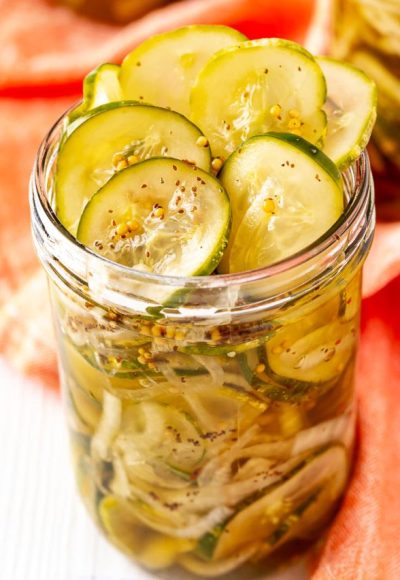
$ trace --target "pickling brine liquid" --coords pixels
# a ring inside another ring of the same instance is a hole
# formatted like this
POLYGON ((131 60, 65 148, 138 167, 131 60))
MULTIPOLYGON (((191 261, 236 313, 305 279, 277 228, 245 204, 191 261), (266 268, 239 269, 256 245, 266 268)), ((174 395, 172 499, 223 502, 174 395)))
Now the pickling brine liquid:
POLYGON ((378 117, 373 136, 373 141, 369 149, 378 193, 378 215, 386 219, 399 219, 400 213, 400 10, 400 2, 396 0, 335 0, 335 25, 332 52, 335 57, 346 59, 365 71, 378 85, 378 117))
POLYGON ((160 570, 179 565, 200 577, 219 576, 238 569, 244 564, 251 568, 287 548, 319 538, 336 510, 349 476, 354 432, 354 393, 353 376, 359 323, 361 268, 350 269, 324 287, 289 305, 239 323, 193 325, 190 321, 131 316, 106 309, 52 283, 52 300, 58 332, 63 389, 67 405, 74 464, 80 492, 89 511, 110 541, 147 568, 160 570))

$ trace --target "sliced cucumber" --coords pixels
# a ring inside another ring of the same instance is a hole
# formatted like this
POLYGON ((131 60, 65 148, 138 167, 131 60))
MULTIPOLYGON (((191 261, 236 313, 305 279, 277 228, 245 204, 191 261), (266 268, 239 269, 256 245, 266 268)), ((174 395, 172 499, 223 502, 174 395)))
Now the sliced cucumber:
POLYGON ((143 546, 144 528, 129 508, 129 503, 112 496, 107 496, 99 503, 99 514, 101 523, 112 541, 125 551, 135 554, 139 553, 143 546))
POLYGON ((255 269, 277 262, 303 249, 327 232, 342 213, 344 203, 341 177, 335 165, 313 145, 294 135, 272 133, 251 138, 227 160, 220 179, 230 196, 233 220, 229 244, 220 267, 221 272, 236 272, 255 269))
POLYGON ((191 94, 191 117, 202 129, 210 142, 213 155, 225 159, 239 145, 253 135, 274 131, 295 132, 317 145, 325 136, 326 116, 322 109, 326 96, 326 83, 320 68, 311 54, 297 44, 286 40, 274 39, 262 39, 244 42, 239 46, 223 49, 210 60, 200 74, 191 94))
POLYGON ((122 403, 117 397, 106 391, 103 393, 103 406, 101 418, 91 442, 91 453, 93 458, 100 460, 109 461, 111 457, 111 447, 115 438, 118 434, 120 428, 122 408, 122 403))
POLYGON ((177 376, 182 377, 200 376, 209 375, 208 371, 204 365, 197 361, 190 355, 174 351, 172 352, 157 352, 154 358, 157 367, 161 362, 161 365, 167 365, 177 376))
POLYGON ((279 333, 266 344, 266 349, 268 364, 267 372, 272 371, 272 377, 278 382, 283 381, 287 378, 312 384, 328 382, 340 376, 355 350, 356 340, 356 327, 353 319, 348 322, 333 322, 315 329, 308 334, 304 334, 304 329, 301 325, 289 332, 279 333))
POLYGON ((214 562, 206 561, 190 554, 181 556, 178 561, 187 570, 199 578, 208 578, 225 576, 229 573, 237 569, 246 562, 256 553, 259 548, 257 545, 250 545, 250 546, 228 558, 214 562))
POLYGON ((320 396, 325 392, 330 389, 332 385, 328 383, 320 384, 311 383, 303 381, 297 381, 290 379, 283 381, 279 379, 279 383, 274 381, 269 377, 265 383, 260 381, 253 386, 255 391, 264 401, 272 401, 278 403, 287 403, 291 405, 299 405, 306 404, 320 396))
POLYGON ((113 496, 105 496, 99 504, 99 512, 100 520, 111 541, 128 554, 133 555, 143 565, 151 569, 160 569, 170 566, 180 554, 190 550, 194 543, 189 540, 167 537, 151 531, 138 520, 130 503, 113 496))
MULTIPOLYGON (((328 510, 338 498, 344 487, 346 481, 348 470, 346 454, 344 448, 340 446, 334 446, 323 452, 315 454, 295 468, 292 473, 285 476, 280 483, 274 485, 272 490, 266 492, 263 496, 242 509, 228 522, 220 536, 217 544, 213 553, 213 560, 223 559, 241 550, 252 543, 264 540, 272 540, 274 531, 278 530, 281 523, 303 503, 310 493, 326 485, 330 489, 329 500, 322 508, 328 510)), ((297 529, 302 530, 301 520, 297 529)))
POLYGON ((265 336, 261 336, 247 342, 243 342, 236 344, 225 344, 221 336, 221 343, 216 344, 214 345, 209 342, 199 342, 195 344, 190 344, 186 346, 179 347, 179 350, 183 353, 215 356, 226 355, 229 353, 240 353, 256 347, 263 343, 268 338, 265 336))
POLYGON ((230 221, 230 207, 225 191, 214 177, 175 159, 155 158, 134 165, 116 174, 88 203, 80 221, 77 235, 78 240, 100 254, 116 262, 147 271, 165 275, 182 276, 209 274, 214 270, 220 259, 226 243, 230 221))
POLYGON ((358 318, 360 314, 361 291, 362 283, 360 272, 359 271, 347 285, 344 290, 340 293, 340 304, 339 315, 346 321, 354 321, 358 326, 358 318))
POLYGON ((89 110, 110 102, 122 101, 122 95, 121 89, 119 81, 120 66, 115 64, 104 63, 87 75, 85 79, 83 88, 84 102, 89 110))
POLYGON ((94 431, 97 427, 99 423, 102 409, 101 404, 87 393, 75 380, 71 378, 68 383, 68 388, 74 410, 85 425, 89 426, 94 431))
POLYGON ((170 405, 149 401, 130 405, 123 413, 121 432, 116 439, 115 444, 122 456, 129 476, 134 480, 140 473, 144 464, 155 465, 160 462, 163 469, 170 468, 186 476, 190 474, 204 456, 205 448, 205 441, 201 439, 199 430, 190 415, 170 405))
POLYGON ((200 389, 195 392, 188 392, 185 397, 190 406, 191 412, 202 429, 206 433, 220 433, 221 437, 234 433, 239 436, 252 426, 260 415, 267 409, 267 405, 256 398, 246 393, 237 391, 228 387, 209 387, 205 385, 200 389), (220 430, 225 431, 223 435, 220 430))
POLYGON ((217 51, 224 47, 239 43, 246 39, 242 34, 235 30, 225 26, 207 25, 194 25, 167 32, 150 38, 144 42, 126 57, 122 64, 120 78, 124 98, 139 100, 151 103, 177 111, 188 116, 189 112, 189 96, 193 83, 199 72, 210 57, 217 51))
POLYGON ((273 550, 278 548, 283 543, 288 541, 296 535, 296 531, 300 528, 302 528, 306 519, 304 516, 307 511, 317 500, 321 490, 316 490, 299 505, 295 510, 282 520, 278 528, 277 527, 267 540, 267 544, 266 549, 263 550, 263 557, 264 557, 273 550), (303 521, 299 523, 301 519, 303 521))
POLYGON ((377 112, 377 92, 375 83, 360 70, 348 64, 343 63, 330 58, 322 57, 317 59, 327 81, 328 95, 327 102, 325 107, 328 118, 327 134, 323 150, 338 166, 342 170, 346 168, 359 157, 369 141, 376 118, 377 112))
POLYGON ((120 169, 141 160, 157 156, 166 156, 186 160, 190 163, 208 171, 210 167, 210 152, 208 146, 198 142, 202 132, 189 121, 177 113, 156 107, 138 104, 133 102, 120 102, 105 105, 88 114, 77 127, 73 124, 67 133, 58 155, 55 183, 56 212, 63 225, 74 234, 84 207, 93 194, 120 169))
POLYGON ((146 543, 146 545, 137 558, 140 563, 151 570, 162 570, 174 564, 181 554, 188 552, 192 549, 194 541, 186 539, 173 538, 159 534, 159 535, 146 543))
POLYGON ((101 405, 104 386, 108 380, 94 367, 88 361, 67 339, 62 344, 61 355, 63 364, 72 378, 86 394, 88 398, 92 399, 101 405))
POLYGON ((282 327, 264 346, 260 346, 257 353, 240 361, 242 373, 247 376, 250 383, 261 397, 278 401, 293 403, 301 403, 321 395, 334 386, 339 377, 343 374, 354 351, 355 339, 354 333, 355 325, 346 325, 339 319, 345 312, 342 298, 335 297, 322 305, 317 309, 292 322, 286 319, 282 320, 282 327))
POLYGON ((122 94, 119 80, 120 66, 115 64, 104 63, 89 73, 85 78, 83 84, 83 102, 68 115, 68 121, 71 122, 85 114, 90 110, 107 103, 113 102, 122 101, 122 94))

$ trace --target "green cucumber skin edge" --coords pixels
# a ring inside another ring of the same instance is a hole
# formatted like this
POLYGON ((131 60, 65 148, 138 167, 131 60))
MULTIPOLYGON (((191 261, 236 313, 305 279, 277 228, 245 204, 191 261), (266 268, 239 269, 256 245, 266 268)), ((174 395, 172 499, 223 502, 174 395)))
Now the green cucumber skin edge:
POLYGON ((193 88, 195 88, 204 71, 208 66, 212 66, 215 60, 224 55, 241 49, 263 47, 267 46, 273 48, 280 48, 292 51, 294 50, 310 61, 321 74, 322 86, 321 101, 322 105, 326 101, 327 95, 327 86, 325 78, 319 65, 316 58, 306 49, 296 42, 284 39, 276 38, 262 38, 264 39, 245 40, 238 45, 234 45, 223 48, 215 53, 209 60, 200 72, 193 88))
POLYGON ((312 144, 304 139, 291 133, 267 132, 267 133, 256 135, 250 138, 245 142, 237 147, 233 153, 229 156, 220 172, 219 177, 222 180, 231 160, 238 154, 239 154, 246 148, 259 140, 265 140, 266 138, 278 141, 282 143, 286 143, 292 146, 309 157, 311 157, 323 168, 336 183, 340 188, 342 185, 342 176, 336 164, 320 150, 317 146, 312 144))
POLYGON ((120 78, 122 84, 125 73, 125 67, 129 65, 129 61, 137 58, 150 47, 157 44, 159 41, 172 36, 182 36, 191 30, 202 30, 206 31, 211 30, 213 31, 217 29, 225 31, 233 32, 232 36, 237 36, 237 42, 244 42, 248 40, 248 38, 237 30, 225 25, 213 25, 201 24, 199 25, 193 25, 183 26, 174 30, 160 33, 147 39, 134 49, 127 55, 126 55, 121 64, 120 78))
MULTIPOLYGON (((330 57, 320 56, 316 58, 317 63, 323 62, 347 69, 351 69, 353 73, 362 78, 366 84, 370 85, 372 92, 371 109, 371 113, 367 118, 361 132, 365 136, 361 141, 359 145, 355 147, 335 161, 338 168, 342 171, 348 168, 360 155, 360 150, 365 149, 369 141, 370 135, 377 119, 378 93, 376 83, 365 73, 359 68, 347 62, 345 63, 330 57)), ((329 98, 329 92, 327 96, 329 98)))
MULTIPOLYGON (((231 209, 228 196, 222 185, 217 178, 211 175, 200 168, 196 168, 196 174, 201 175, 217 184, 217 186, 223 196, 227 211, 226 222, 226 226, 222 233, 216 245, 218 249, 210 257, 196 272, 190 274, 190 276, 201 276, 211 274, 216 268, 221 259, 228 242, 231 225, 231 209)), ((121 171, 110 178, 93 196, 87 203, 84 209, 80 219, 77 231, 77 240, 81 238, 84 225, 84 221, 87 216, 87 212, 90 208, 89 207, 102 192, 104 188, 109 186, 112 181, 118 179, 118 176, 128 171, 135 171, 140 165, 142 168, 144 164, 157 162, 166 163, 174 163, 188 168, 187 163, 177 159, 162 157, 153 157, 153 158, 142 161, 121 171)), ((161 307, 171 307, 179 305, 183 303, 184 299, 190 291, 189 289, 185 290, 181 289, 172 293, 170 297, 165 300, 161 307)))

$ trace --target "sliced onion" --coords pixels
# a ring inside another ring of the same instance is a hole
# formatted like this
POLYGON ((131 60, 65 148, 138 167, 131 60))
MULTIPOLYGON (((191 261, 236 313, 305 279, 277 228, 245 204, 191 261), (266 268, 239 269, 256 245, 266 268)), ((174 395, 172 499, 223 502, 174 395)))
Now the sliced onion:
POLYGON ((112 386, 110 381, 106 386, 107 391, 114 395, 122 400, 126 400, 134 402, 139 402, 148 400, 164 394, 168 392, 169 384, 165 382, 166 383, 158 383, 154 382, 154 384, 150 383, 150 386, 143 385, 142 388, 133 389, 117 388, 112 386))
POLYGON ((222 502, 228 507, 236 507, 241 501, 259 491, 260 491, 281 480, 284 471, 288 471, 295 466, 292 463, 289 467, 285 465, 279 472, 273 471, 269 474, 254 476, 242 481, 238 481, 223 485, 218 486, 212 485, 203 488, 200 493, 193 499, 193 503, 189 504, 189 508, 201 511, 212 508, 213 506, 218 505, 222 502))
MULTIPOLYGON (((175 493, 171 491, 170 495, 172 496, 171 500, 166 500, 159 488, 148 483, 142 482, 139 486, 139 481, 135 479, 135 482, 130 481, 130 494, 129 498, 132 503, 136 504, 135 513, 138 512, 137 517, 141 516, 142 521, 154 529, 158 529, 155 524, 165 525, 177 528, 181 528, 188 524, 188 516, 181 513, 181 510, 173 510, 169 509, 164 504, 169 502, 171 503, 176 502, 175 493), (146 508, 146 511, 140 508, 139 499, 146 508)), ((195 513, 190 520, 190 524, 197 521, 197 517, 195 513)))
POLYGON ((121 401, 107 391, 104 391, 103 400, 103 411, 96 431, 92 439, 91 446, 92 455, 96 458, 100 458, 104 460, 109 460, 111 455, 110 449, 113 441, 119 432, 121 420, 121 401))
POLYGON ((175 475, 166 465, 162 470, 162 464, 148 464, 144 463, 140 464, 129 470, 129 475, 131 480, 138 484, 151 486, 151 489, 164 490, 178 490, 187 489, 191 486, 192 482, 184 479, 178 475, 175 475))
POLYGON ((117 448, 121 450, 128 465, 138 463, 138 451, 141 458, 148 456, 152 449, 156 448, 163 439, 165 432, 165 414, 163 409, 159 404, 149 401, 129 406, 123 413, 123 420, 119 434, 116 439, 115 444, 117 448))
MULTIPOLYGON (((130 480, 134 482, 142 480, 152 486, 159 486, 174 489, 182 489, 190 485, 190 481, 186 480, 181 476, 175 475, 173 468, 168 465, 169 446, 165 438, 166 426, 171 414, 178 414, 180 418, 188 428, 182 430, 182 438, 185 431, 186 437, 197 432, 185 415, 174 409, 165 407, 155 402, 145 402, 133 406, 123 415, 124 427, 115 440, 114 449, 121 457, 130 480), (167 445, 167 454, 163 453, 164 446, 167 445), (129 410, 133 415, 129 416, 129 410)), ((173 442, 170 447, 174 447, 173 442)))
POLYGON ((273 460, 277 459, 284 460, 290 457, 293 442, 293 438, 288 440, 284 440, 268 443, 261 443, 253 445, 242 450, 240 454, 240 458, 264 458, 273 460))
MULTIPOLYGON (((221 428, 221 418, 217 417, 212 413, 209 412, 198 395, 201 394, 201 391, 190 388, 183 395, 191 410, 193 416, 200 427, 203 433, 218 432, 221 428)), ((230 424, 226 425, 226 428, 219 433, 217 440, 213 442, 209 449, 212 453, 213 456, 215 452, 221 452, 221 445, 225 445, 226 440, 231 437, 230 427, 234 426, 232 421, 230 424)))
POLYGON ((315 448, 321 447, 329 443, 341 442, 348 445, 350 430, 350 440, 354 426, 354 415, 352 411, 347 412, 331 420, 323 422, 308 429, 301 431, 294 437, 291 455, 295 456, 315 448))
POLYGON ((264 470, 265 464, 259 464, 260 470, 259 475, 254 475, 243 481, 238 481, 224 486, 223 491, 224 502, 228 505, 235 505, 247 497, 258 491, 260 491, 280 481, 284 475, 294 469, 298 463, 298 458, 293 458, 286 462, 272 467, 272 469, 264 470))
POLYGON ((229 558, 218 561, 211 562, 207 562, 190 555, 184 555, 179 558, 179 562, 185 569, 202 577, 215 577, 223 575, 233 570, 241 565, 251 558, 252 555, 258 550, 259 546, 253 544, 243 550, 237 554, 229 558))
POLYGON ((125 499, 129 498, 131 494, 131 487, 129 479, 126 472, 124 464, 121 458, 114 452, 113 461, 113 466, 114 474, 111 485, 110 487, 114 494, 125 499))
MULTIPOLYGON (((186 526, 179 526, 176 521, 178 512, 171 512, 167 513, 163 510, 163 517, 168 518, 176 522, 171 521, 171 525, 163 523, 155 517, 151 517, 150 512, 139 509, 134 509, 135 516, 147 526, 164 534, 177 538, 184 538, 197 539, 218 525, 222 523, 233 514, 233 510, 224 506, 218 506, 202 517, 197 517, 196 521, 186 526)), ((158 512, 160 509, 160 504, 159 503, 156 508, 158 512)), ((187 520, 187 515, 184 519, 187 520)))
POLYGON ((250 392, 254 395, 255 394, 253 388, 240 373, 225 373, 225 385, 234 387, 238 387, 245 390, 245 391, 250 392))
MULTIPOLYGON (((233 478, 233 481, 238 482, 243 482, 249 479, 254 479, 258 477, 258 475, 262 473, 264 475, 269 472, 271 468, 274 464, 271 460, 264 458, 256 457, 248 459, 244 464, 240 466, 233 478)), ((244 456, 240 454, 240 458, 244 456)))
POLYGON ((214 357, 210 356, 198 355, 193 355, 193 359, 198 362, 207 369, 212 379, 212 384, 207 377, 207 386, 221 387, 224 383, 225 377, 225 373, 220 361, 217 361, 214 357))
POLYGON ((179 389, 181 392, 184 386, 182 382, 181 377, 178 376, 167 362, 158 361, 157 366, 158 370, 162 373, 169 383, 173 385, 179 389))
POLYGON ((203 486, 218 482, 218 484, 225 484, 229 479, 231 471, 231 465, 237 454, 237 450, 241 449, 247 445, 255 435, 259 433, 260 427, 257 425, 253 425, 233 443, 229 449, 223 453, 218 455, 209 461, 200 474, 197 481, 200 486, 203 486))

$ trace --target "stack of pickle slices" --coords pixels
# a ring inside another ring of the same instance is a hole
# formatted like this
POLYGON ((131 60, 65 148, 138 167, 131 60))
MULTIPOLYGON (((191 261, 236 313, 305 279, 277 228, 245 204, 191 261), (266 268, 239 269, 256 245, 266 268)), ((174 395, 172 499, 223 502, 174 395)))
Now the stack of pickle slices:
POLYGON ((397 0, 385 0, 381 2, 376 0, 338 0, 336 7, 337 16, 336 23, 335 40, 333 49, 339 58, 346 58, 362 69, 376 82, 379 89, 379 117, 375 128, 374 135, 377 144, 384 155, 400 170, 400 117, 398 112, 400 108, 400 5, 397 0))
MULTIPOLYGON (((328 521, 343 490, 348 474, 354 419, 352 404, 352 381, 357 335, 361 276, 359 271, 299 306, 236 330, 231 325, 187 327, 160 317, 124 315, 57 289, 52 289, 61 324, 62 362, 79 488, 89 508, 112 542, 150 568, 161 569, 178 563, 203 577, 223 575, 248 561, 262 559, 294 539, 308 540, 328 521)), ((122 65, 102 64, 84 80, 84 99, 66 118, 56 163, 54 206, 62 225, 90 250, 106 259, 147 273, 183 277, 244 272, 276 263, 318 241, 342 215, 346 201, 341 173, 359 156, 369 140, 376 113, 376 86, 359 70, 327 58, 316 58, 294 42, 278 39, 247 40, 235 30, 220 26, 190 26, 149 39, 127 56, 122 65)))

